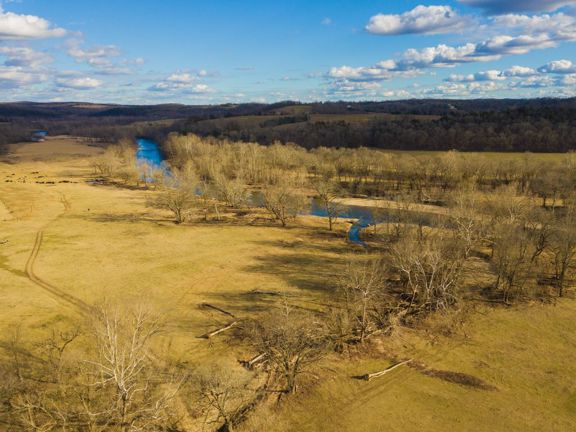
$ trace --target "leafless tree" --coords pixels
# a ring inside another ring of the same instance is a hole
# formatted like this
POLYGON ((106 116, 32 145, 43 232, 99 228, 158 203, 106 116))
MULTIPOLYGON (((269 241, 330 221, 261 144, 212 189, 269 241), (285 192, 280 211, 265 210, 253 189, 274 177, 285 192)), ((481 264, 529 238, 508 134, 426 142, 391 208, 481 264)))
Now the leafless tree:
POLYGON ((464 258, 468 258, 473 248, 479 244, 479 242, 485 238, 485 224, 484 219, 479 211, 479 198, 477 192, 472 188, 466 188, 455 191, 451 209, 451 220, 454 224, 454 229, 456 237, 461 241, 464 252, 464 258))
POLYGON ((289 182, 286 183, 267 187, 263 190, 264 206, 274 217, 277 220, 285 227, 290 219, 295 219, 298 214, 305 207, 305 199, 302 195, 295 191, 294 191, 289 182))
POLYGON ((172 378, 173 374, 165 372, 151 353, 150 348, 152 338, 158 333, 157 320, 142 310, 122 313, 103 308, 95 316, 90 331, 82 335, 77 329, 78 323, 71 329, 54 329, 49 337, 34 344, 26 344, 24 337, 15 336, 10 344, 0 344, 9 355, 11 360, 7 362, 0 356, 0 370, 4 373, 0 389, 4 401, 0 409, 0 422, 9 425, 9 430, 50 431, 115 431, 119 432, 163 430, 170 422, 170 403, 178 390, 180 381, 172 378), (81 337, 82 343, 75 343, 81 337))
POLYGON ((326 351, 327 345, 327 340, 324 327, 311 316, 293 311, 289 306, 285 306, 276 314, 271 314, 253 323, 249 330, 250 341, 257 351, 266 355, 272 368, 272 372, 281 376, 284 382, 283 393, 295 393, 297 385, 302 375, 310 371, 310 368, 322 358, 326 351))
POLYGON ((158 193, 154 195, 150 201, 151 205, 158 208, 168 210, 173 213, 175 220, 177 224, 183 223, 189 219, 193 210, 198 204, 198 198, 196 192, 196 188, 197 180, 193 172, 177 170, 174 170, 172 176, 166 177, 162 189, 158 193))
POLYGON ((223 426, 220 430, 225 430, 232 432, 238 423, 245 414, 254 397, 254 390, 249 387, 253 378, 251 373, 245 370, 232 369, 229 365, 225 367, 220 365, 211 365, 213 366, 198 373, 198 383, 201 408, 204 414, 205 422, 211 424, 215 423, 223 426))
POLYGON ((106 419, 110 429, 125 432, 134 430, 151 429, 153 425, 161 424, 169 403, 178 390, 178 385, 163 384, 163 380, 156 376, 157 370, 153 365, 154 360, 150 352, 151 341, 160 332, 160 323, 157 317, 142 307, 126 312, 108 307, 104 307, 97 311, 94 327, 95 331, 97 354, 96 359, 88 361, 89 368, 94 375, 91 386, 108 395, 105 399, 90 397, 83 397, 83 404, 89 417, 102 421, 106 419))
POLYGON ((553 262, 554 276, 554 282, 559 297, 563 297, 565 292, 567 276, 576 256, 576 214, 574 210, 570 205, 565 209, 566 214, 557 218, 552 228, 552 234, 550 238, 550 250, 553 262))
POLYGON ((430 311, 439 310, 444 310, 456 303, 459 298, 458 288, 463 266, 464 258, 459 249, 450 239, 439 236, 433 236, 424 241, 417 242, 411 239, 405 239, 393 247, 392 252, 393 265, 399 274, 404 286, 408 289, 409 297, 409 308, 416 307, 430 311))
POLYGON ((244 181, 238 177, 230 180, 227 176, 220 172, 213 175, 214 180, 213 183, 219 199, 225 202, 229 206, 233 208, 238 208, 247 202, 249 195, 248 187, 244 181))
POLYGON ((354 324, 353 328, 358 336, 360 343, 363 343, 370 330, 379 324, 380 320, 380 314, 379 307, 383 301, 385 284, 382 261, 377 260, 372 260, 365 262, 353 262, 348 265, 345 272, 339 279, 339 284, 345 299, 346 310, 354 324))
POLYGON ((342 211, 342 205, 337 201, 339 189, 337 183, 329 179, 321 178, 313 180, 312 185, 320 202, 328 220, 329 231, 332 231, 334 222, 336 221, 342 211))

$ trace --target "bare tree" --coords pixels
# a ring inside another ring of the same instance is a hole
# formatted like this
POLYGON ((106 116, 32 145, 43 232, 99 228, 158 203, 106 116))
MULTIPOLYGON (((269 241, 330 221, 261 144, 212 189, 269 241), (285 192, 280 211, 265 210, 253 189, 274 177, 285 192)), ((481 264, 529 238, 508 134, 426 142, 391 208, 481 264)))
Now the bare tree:
POLYGON ((198 375, 198 383, 201 407, 205 417, 205 422, 210 424, 215 423, 223 425, 219 430, 233 431, 237 424, 241 421, 253 399, 254 392, 249 386, 252 380, 252 374, 245 370, 232 369, 229 365, 227 367, 215 365, 206 370, 200 371, 198 375))
POLYGON ((337 183, 329 179, 323 178, 313 180, 312 185, 320 202, 328 220, 329 231, 332 231, 334 222, 336 221, 342 211, 342 205, 337 201, 339 189, 337 183))
POLYGON ((464 188, 456 191, 453 199, 451 216, 451 220, 454 224, 454 229, 456 237, 461 241, 464 252, 464 258, 468 258, 472 250, 481 240, 485 238, 485 225, 482 217, 479 213, 479 198, 474 188, 464 188))
POLYGON ((533 274, 536 260, 544 250, 545 245, 542 241, 541 234, 538 227, 529 228, 523 224, 516 224, 503 222, 494 227, 494 237, 492 262, 497 277, 494 286, 502 292, 502 300, 507 304, 514 298, 524 294, 526 283, 533 274))
POLYGON ((565 292, 567 278, 569 270, 573 263, 576 255, 576 214, 571 206, 566 207, 566 214, 557 218, 552 229, 552 234, 550 238, 550 250, 552 258, 554 271, 554 282, 559 297, 563 297, 565 292))
POLYGON ((248 187, 242 179, 238 177, 230 179, 222 173, 220 171, 214 175, 214 186, 219 198, 232 208, 238 208, 247 202, 249 194, 248 187))
POLYGON ((177 224, 183 223, 189 219, 192 211, 195 207, 197 202, 197 198, 194 192, 190 187, 184 186, 179 186, 175 188, 165 189, 159 192, 152 204, 158 208, 168 210, 174 215, 174 219, 177 224))
POLYGON ((283 393, 292 393, 296 391, 298 382, 301 376, 310 370, 311 366, 320 360, 325 353, 327 346, 327 340, 324 327, 310 316, 295 312, 290 307, 286 306, 277 314, 271 314, 258 321, 254 321, 249 333, 250 340, 257 351, 266 355, 272 368, 272 372, 280 375, 283 379, 284 384, 283 393))
POLYGON ((51 431, 115 431, 120 432, 162 430, 170 423, 170 403, 179 389, 180 382, 164 371, 150 351, 151 342, 158 331, 158 321, 150 314, 139 309, 134 312, 123 312, 101 309, 94 317, 92 336, 83 339, 81 344, 76 344, 76 340, 83 336, 76 330, 53 330, 49 337, 31 346, 26 345, 23 338, 15 338, 9 348, 12 355, 12 363, 0 362, 0 370, 4 372, 0 390, 4 399, 0 412, 0 421, 11 426, 10 430, 51 431))
POLYGON ((294 219, 305 206, 305 200, 303 196, 293 190, 289 182, 278 185, 266 187, 263 191, 264 205, 267 210, 285 227, 289 219, 294 219))
POLYGON ((162 188, 150 201, 150 205, 154 207, 170 211, 174 216, 175 222, 178 224, 185 222, 190 218, 192 212, 198 204, 198 199, 196 191, 197 179, 193 171, 189 170, 181 170, 175 169, 171 176, 165 176, 162 188))
POLYGON ((405 239, 392 248, 393 266, 399 273, 404 286, 409 290, 409 303, 408 308, 416 307, 430 311, 446 309, 458 302, 458 285, 461 276, 464 259, 459 249, 450 239, 436 236, 419 242, 409 239, 405 239))
POLYGON ((166 403, 175 395, 175 390, 162 392, 157 392, 153 387, 154 375, 150 373, 151 363, 149 350, 151 341, 160 331, 159 319, 142 307, 127 313, 103 307, 98 312, 94 326, 97 346, 97 358, 88 363, 94 367, 95 376, 92 385, 111 395, 103 404, 99 403, 94 406, 88 398, 83 401, 90 416, 105 412, 108 419, 121 431, 131 431, 158 420, 166 408, 166 403))
POLYGON ((339 280, 339 284, 344 296, 346 309, 354 323, 353 328, 362 344, 372 328, 378 325, 380 316, 378 308, 383 299, 383 294, 385 283, 381 262, 377 260, 372 260, 367 262, 359 262, 350 263, 345 271, 339 280))

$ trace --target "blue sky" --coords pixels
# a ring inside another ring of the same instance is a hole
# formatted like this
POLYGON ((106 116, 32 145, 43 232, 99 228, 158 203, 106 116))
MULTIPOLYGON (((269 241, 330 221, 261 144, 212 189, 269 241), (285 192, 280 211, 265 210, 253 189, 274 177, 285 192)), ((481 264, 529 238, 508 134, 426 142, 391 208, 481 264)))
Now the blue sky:
POLYGON ((176 0, 0 0, 0 100, 75 101, 122 103, 160 103, 173 102, 193 104, 258 101, 269 102, 289 99, 305 101, 334 100, 380 100, 427 97, 442 98, 576 96, 576 0, 479 0, 429 1, 295 0, 288 1, 176 0))

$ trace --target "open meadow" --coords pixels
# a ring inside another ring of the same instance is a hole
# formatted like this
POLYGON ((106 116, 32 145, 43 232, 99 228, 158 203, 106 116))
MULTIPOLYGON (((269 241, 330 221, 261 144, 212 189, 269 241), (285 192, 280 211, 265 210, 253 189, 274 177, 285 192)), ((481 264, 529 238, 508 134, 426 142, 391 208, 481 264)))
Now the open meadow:
MULTIPOLYGON (((148 205, 155 189, 94 181, 93 160, 103 155, 104 149, 77 138, 55 137, 43 142, 12 145, 0 163, 0 330, 6 348, 13 334, 33 345, 56 328, 68 330, 87 322, 94 306, 111 303, 123 309, 141 305, 162 318, 163 330, 151 346, 152 356, 161 356, 181 370, 193 371, 221 362, 230 370, 243 370, 238 361, 259 354, 242 343, 228 341, 225 335, 206 339, 201 336, 237 320, 256 317, 288 307, 313 313, 321 311, 337 297, 338 280, 351 260, 364 260, 370 253, 346 241, 347 222, 337 221, 334 233, 326 230, 323 218, 302 217, 284 229, 255 210, 219 221, 203 221, 175 224, 167 212, 148 205)), ((390 431, 413 430, 444 431, 570 431, 576 424, 576 384, 569 378, 576 375, 576 302, 570 296, 547 303, 533 301, 514 308, 471 302, 466 311, 428 319, 414 327, 397 327, 391 335, 375 336, 362 345, 352 345, 343 352, 324 355, 302 379, 300 392, 285 396, 279 404, 274 397, 260 404, 236 429, 246 431, 390 431), (370 383, 353 377, 390 367, 397 359, 410 359, 424 366, 406 365, 370 383), (454 372, 477 378, 483 385, 474 386, 450 377, 454 372)), ((202 421, 192 400, 179 398, 176 409, 178 430, 202 430, 202 421)), ((76 344, 88 343, 89 336, 83 335, 76 344)))

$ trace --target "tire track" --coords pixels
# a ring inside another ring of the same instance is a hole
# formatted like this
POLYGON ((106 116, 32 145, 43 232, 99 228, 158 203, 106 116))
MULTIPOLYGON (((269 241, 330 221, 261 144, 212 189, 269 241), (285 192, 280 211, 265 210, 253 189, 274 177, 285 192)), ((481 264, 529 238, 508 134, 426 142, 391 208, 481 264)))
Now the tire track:
POLYGON ((89 313, 92 309, 88 304, 77 298, 65 292, 40 278, 35 274, 34 267, 35 262, 38 256, 43 239, 43 231, 38 231, 36 237, 34 245, 26 264, 25 272, 29 280, 51 294, 58 299, 70 305, 84 313, 89 313))

